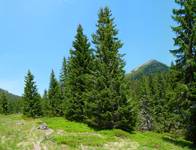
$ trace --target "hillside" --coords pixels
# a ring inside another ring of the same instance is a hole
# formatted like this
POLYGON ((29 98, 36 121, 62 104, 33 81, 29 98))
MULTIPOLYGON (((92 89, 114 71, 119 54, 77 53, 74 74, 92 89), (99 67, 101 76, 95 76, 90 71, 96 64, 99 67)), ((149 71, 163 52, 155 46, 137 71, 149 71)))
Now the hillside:
POLYGON ((0 95, 1 93, 5 93, 5 94, 8 99, 8 100, 13 101, 21 99, 20 98, 20 96, 18 96, 8 92, 8 91, 1 89, 0 90, 0 95))
POLYGON ((135 69, 131 71, 131 72, 127 74, 126 78, 129 79, 135 80, 139 79, 143 76, 149 75, 160 72, 165 72, 169 70, 169 67, 166 65, 156 60, 151 60, 147 62, 135 69))
POLYGON ((150 132, 137 132, 129 133, 118 129, 110 130, 95 130, 82 123, 71 122, 66 120, 62 117, 44 118, 35 119, 27 118, 21 115, 0 115, 0 149, 5 150, 7 149, 20 150, 32 149, 37 150, 45 149, 50 150, 129 150, 127 149, 136 150, 191 150, 191 142, 186 141, 181 138, 177 139, 173 138, 168 134, 161 134, 150 132), (38 129, 39 125, 45 123, 48 127, 48 129, 42 130, 38 129))

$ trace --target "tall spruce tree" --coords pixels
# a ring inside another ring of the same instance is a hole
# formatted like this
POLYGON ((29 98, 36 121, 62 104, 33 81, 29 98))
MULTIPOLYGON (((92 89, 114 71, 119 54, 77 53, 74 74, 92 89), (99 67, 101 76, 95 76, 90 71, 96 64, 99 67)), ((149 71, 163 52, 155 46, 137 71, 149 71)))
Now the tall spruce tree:
POLYGON ((67 68, 67 61, 65 57, 63 59, 62 70, 61 68, 60 78, 60 82, 59 80, 61 90, 61 94, 64 100, 65 98, 66 100, 66 93, 68 92, 67 89, 67 77, 68 73, 67 68))
POLYGON ((73 43, 73 49, 70 50, 70 55, 68 67, 68 76, 69 96, 69 102, 67 109, 66 118, 70 120, 80 121, 84 121, 86 118, 86 105, 88 97, 88 93, 90 92, 91 88, 90 84, 91 84, 92 71, 93 63, 93 55, 92 51, 90 47, 90 43, 89 43, 86 35, 84 35, 82 26, 80 24, 77 29, 77 33, 75 37, 75 41, 73 43))
POLYGON ((8 100, 5 94, 3 92, 0 96, 0 112, 3 114, 8 114, 8 100))
POLYGON ((177 45, 177 49, 173 50, 171 50, 171 52, 176 58, 176 69, 180 71, 179 81, 183 82, 188 89, 188 97, 187 97, 190 101, 191 102, 190 107, 190 114, 191 112, 190 121, 189 127, 188 129, 189 131, 188 135, 191 140, 195 143, 196 143, 196 113, 195 115, 196 109, 196 105, 195 92, 193 92, 195 88, 196 76, 195 77, 196 69, 196 1, 194 0, 175 0, 176 3, 180 5, 180 8, 176 9, 173 10, 173 18, 178 24, 178 26, 172 28, 173 30, 176 34, 176 38, 174 38, 174 43, 176 47, 177 45))
POLYGON ((112 18, 112 14, 109 8, 108 7, 100 9, 98 21, 97 26, 97 30, 95 34, 93 34, 93 42, 96 48, 95 65, 96 65, 95 78, 96 78, 95 83, 93 98, 91 106, 91 112, 89 115, 90 124, 98 128, 120 128, 126 130, 132 129, 134 123, 133 110, 127 99, 126 94, 125 73, 123 69, 125 64, 119 51, 123 44, 117 37, 118 32, 114 23, 114 18, 112 18))
POLYGON ((60 74, 60 81, 59 79, 60 89, 61 97, 63 101, 63 105, 62 103, 63 107, 64 113, 65 115, 66 113, 68 102, 68 97, 69 93, 68 84, 68 62, 64 56, 62 66, 60 74))
POLYGON ((176 58, 176 68, 182 70, 182 80, 187 84, 191 83, 191 82, 195 81, 194 75, 196 64, 195 66, 196 60, 196 11, 196 1, 194 0, 175 0, 176 3, 180 5, 180 9, 174 9, 173 12, 173 18, 178 24, 179 25, 175 27, 171 27, 176 34, 176 38, 174 38, 174 45, 178 48, 174 50, 171 50, 171 52, 176 58))
POLYGON ((41 101, 40 103, 41 98, 38 92, 37 87, 34 80, 34 77, 30 71, 28 71, 27 76, 25 78, 25 84, 23 98, 24 103, 23 114, 29 117, 38 117, 42 115, 41 101))
POLYGON ((50 82, 48 92, 48 96, 50 111, 50 115, 53 116, 62 116, 64 114, 63 105, 63 101, 61 97, 60 86, 56 78, 53 69, 50 76, 50 82))

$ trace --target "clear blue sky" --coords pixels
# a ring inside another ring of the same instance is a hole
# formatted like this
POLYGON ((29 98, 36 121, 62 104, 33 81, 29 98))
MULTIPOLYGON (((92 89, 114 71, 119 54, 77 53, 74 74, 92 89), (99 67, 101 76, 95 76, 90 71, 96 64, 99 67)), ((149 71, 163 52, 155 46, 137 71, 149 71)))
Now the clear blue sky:
POLYGON ((172 24, 175 24, 171 18, 173 8, 175 7, 174 0, 0 0, 0 87, 9 91, 15 94, 22 95, 24 82, 24 76, 29 68, 35 76, 39 91, 43 93, 44 88, 48 88, 50 69, 54 69, 57 76, 59 76, 63 56, 68 57, 74 35, 78 24, 82 24, 85 32, 91 41, 91 35, 96 29, 95 25, 97 20, 97 14, 100 7, 109 6, 112 10, 115 21, 119 30, 119 37, 124 43, 121 53, 126 54, 124 58, 126 62, 126 72, 130 71, 137 66, 142 64, 150 59, 156 59, 164 63, 169 65, 173 59, 168 50, 173 48, 173 40, 174 34, 171 29, 172 24))

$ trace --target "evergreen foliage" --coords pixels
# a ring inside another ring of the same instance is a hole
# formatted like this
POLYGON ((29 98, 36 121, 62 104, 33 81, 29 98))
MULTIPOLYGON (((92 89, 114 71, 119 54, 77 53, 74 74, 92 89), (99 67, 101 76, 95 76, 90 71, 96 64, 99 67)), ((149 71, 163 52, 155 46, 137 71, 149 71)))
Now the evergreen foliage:
POLYGON ((94 52, 91 48, 91 45, 87 37, 83 32, 83 28, 79 24, 73 43, 73 47, 70 51, 70 56, 67 61, 64 57, 60 77, 60 81, 56 79, 54 71, 51 72, 49 89, 45 91, 42 99, 39 94, 32 73, 28 71, 25 81, 24 93, 22 98, 4 92, 0 97, 0 113, 6 114, 11 113, 17 113, 23 111, 23 114, 29 117, 50 116, 63 116, 72 121, 84 122, 98 129, 110 129, 117 128, 129 131, 134 129, 135 125, 138 130, 147 131, 167 132, 182 135, 187 134, 187 137, 196 144, 196 34, 196 0, 174 0, 181 7, 173 10, 173 19, 177 22, 177 26, 172 28, 176 35, 174 39, 175 50, 170 50, 176 59, 175 63, 171 65, 170 69, 165 65, 154 60, 141 66, 126 77, 124 69, 125 63, 120 51, 123 45, 118 36, 118 31, 114 22, 111 11, 108 7, 103 8, 99 11, 96 31, 92 36, 94 47, 94 52))
POLYGON ((152 80, 150 75, 149 77, 143 78, 138 82, 139 86, 139 99, 137 100, 139 105, 139 117, 138 115, 139 121, 139 127, 137 127, 141 130, 152 130, 153 128, 153 110, 153 102, 152 93, 152 89, 150 89, 150 86, 152 86, 152 80))
POLYGON ((8 102, 8 112, 11 113, 18 113, 20 112, 21 114, 22 110, 22 102, 21 97, 8 92, 8 91, 1 89, 0 90, 0 95, 5 95, 6 98, 8 102))
POLYGON ((61 94, 64 100, 65 98, 66 100, 66 96, 68 92, 67 85, 67 78, 68 74, 67 67, 67 61, 65 57, 63 59, 62 69, 61 70, 60 77, 60 81, 59 82, 61 90, 61 94))
POLYGON ((136 80, 140 79, 145 76, 147 76, 158 73, 159 72, 165 72, 169 71, 169 67, 166 65, 156 60, 150 60, 132 71, 130 73, 126 74, 126 78, 130 80, 136 80))
POLYGON ((59 83, 56 78, 53 69, 50 76, 50 82, 48 92, 48 99, 49 103, 50 115, 53 116, 62 116, 64 114, 63 105, 63 101, 61 95, 61 91, 59 83))
POLYGON ((182 75, 183 73, 182 79, 185 83, 189 83, 195 80, 194 78, 196 53, 195 55, 196 48, 195 50, 196 42, 196 20, 196 14, 195 16, 196 10, 196 4, 195 0, 188 0, 184 1, 180 0, 175 0, 176 3, 180 5, 180 9, 174 9, 173 12, 173 18, 178 24, 178 26, 172 28, 173 30, 176 34, 176 38, 174 38, 174 43, 176 47, 177 45, 177 49, 173 50, 171 50, 171 52, 176 58, 176 63, 177 69, 183 70, 182 71, 182 75))
POLYGON ((42 115, 41 100, 41 98, 37 90, 37 87, 34 80, 34 77, 30 71, 28 71, 27 76, 25 78, 25 84, 23 98, 24 103, 23 114, 29 117, 38 117, 42 115))
POLYGON ((64 110, 64 114, 66 114, 68 102, 69 89, 68 84, 68 62, 64 56, 62 66, 60 74, 60 82, 59 80, 60 87, 60 91, 61 97, 63 101, 63 105, 62 103, 63 106, 62 106, 64 110))
POLYGON ((108 7, 100 9, 99 16, 97 26, 97 30, 95 34, 93 34, 93 42, 96 48, 95 65, 96 67, 94 75, 95 75, 95 82, 92 100, 89 102, 90 106, 90 113, 88 113, 89 124, 98 128, 107 129, 116 128, 120 128, 126 130, 132 129, 134 125, 133 109, 129 103, 126 96, 125 73, 123 69, 124 65, 124 62, 121 54, 120 56, 119 50, 123 45, 121 41, 117 38, 118 32, 114 23, 114 18, 112 18, 112 14, 108 7))
POLYGON ((49 103, 48 92, 47 90, 44 90, 44 93, 42 97, 42 105, 43 115, 46 116, 50 116, 51 115, 51 111, 49 103))
POLYGON ((23 101, 20 97, 20 99, 13 100, 15 101, 9 99, 9 97, 7 98, 9 102, 8 105, 9 103, 9 108, 8 106, 9 110, 9 113, 13 114, 16 113, 22 113, 23 111, 23 101))
POLYGON ((172 69, 168 72, 163 72, 144 77, 138 80, 134 80, 130 81, 130 97, 134 99, 138 105, 138 117, 137 128, 140 130, 151 130, 159 132, 169 132, 177 134, 182 135, 184 134, 187 123, 187 118, 189 111, 189 102, 187 98, 186 98, 188 90, 184 84, 178 83, 176 81, 176 74, 177 74, 175 70, 172 69))
POLYGON ((0 90, 0 94, 5 94, 5 96, 6 96, 8 100, 13 101, 20 100, 21 98, 21 97, 8 92, 8 91, 1 89, 0 90))
POLYGON ((171 49, 171 53, 176 57, 176 69, 180 72, 178 76, 178 82, 181 82, 186 87, 187 91, 185 95, 182 95, 184 99, 188 99, 190 102, 190 108, 189 106, 190 114, 190 119, 188 131, 189 131, 188 135, 191 140, 195 143, 196 143, 196 134, 195 130, 196 126, 195 115, 196 109, 195 105, 196 101, 195 96, 195 84, 196 80, 195 76, 196 70, 196 1, 194 0, 175 0, 176 3, 179 4, 180 8, 176 9, 173 10, 173 18, 178 24, 179 25, 172 28, 175 33, 176 33, 176 37, 174 39, 174 43, 177 48, 178 49, 172 50, 171 49))
POLYGON ((90 47, 90 43, 89 43, 87 38, 86 35, 84 35, 82 26, 80 24, 77 29, 77 33, 75 37, 75 39, 73 43, 73 49, 70 50, 70 55, 68 67, 68 81, 69 93, 68 98, 69 98, 66 116, 68 120, 83 121, 86 119, 86 114, 85 109, 88 97, 90 97, 88 95, 91 89, 91 79, 92 75, 93 59, 93 55, 92 51, 90 47))
POLYGON ((8 100, 5 94, 3 92, 0 96, 0 113, 4 114, 8 114, 9 109, 8 108, 8 100))

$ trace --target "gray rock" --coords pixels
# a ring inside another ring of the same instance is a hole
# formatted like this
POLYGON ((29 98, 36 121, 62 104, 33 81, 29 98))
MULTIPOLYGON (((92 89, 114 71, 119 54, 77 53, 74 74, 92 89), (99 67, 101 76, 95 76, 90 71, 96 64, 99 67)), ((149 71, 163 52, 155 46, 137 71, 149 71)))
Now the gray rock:
POLYGON ((48 130, 49 129, 47 125, 48 124, 42 123, 44 124, 40 124, 38 128, 38 129, 43 130, 48 130))

